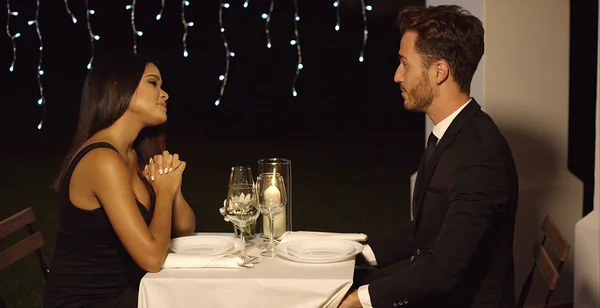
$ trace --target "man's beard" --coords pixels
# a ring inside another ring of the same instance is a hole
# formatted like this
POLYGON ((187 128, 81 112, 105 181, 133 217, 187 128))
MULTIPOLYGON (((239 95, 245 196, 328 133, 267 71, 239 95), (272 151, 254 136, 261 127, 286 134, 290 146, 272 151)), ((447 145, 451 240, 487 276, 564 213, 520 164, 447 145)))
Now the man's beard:
POLYGON ((416 112, 425 112, 431 104, 433 99, 433 91, 429 85, 429 81, 428 77, 425 72, 422 79, 413 87, 406 92, 406 98, 404 102, 404 107, 407 111, 416 112))

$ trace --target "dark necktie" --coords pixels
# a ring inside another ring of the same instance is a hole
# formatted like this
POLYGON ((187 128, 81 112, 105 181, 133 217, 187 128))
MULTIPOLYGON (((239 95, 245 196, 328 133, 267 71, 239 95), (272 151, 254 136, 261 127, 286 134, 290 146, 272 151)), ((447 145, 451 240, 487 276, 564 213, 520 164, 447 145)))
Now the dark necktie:
POLYGON ((431 132, 428 138, 427 145, 425 152, 425 165, 426 167, 429 162, 429 158, 430 159, 433 152, 434 152, 438 139, 433 133, 434 132, 431 132))
POLYGON ((424 153, 424 156, 420 163, 416 181, 415 192, 413 196, 413 207, 418 198, 418 194, 422 194, 422 190, 420 193, 421 182, 423 181, 423 177, 431 156, 435 149, 438 139, 431 131, 427 141, 427 146, 424 153))

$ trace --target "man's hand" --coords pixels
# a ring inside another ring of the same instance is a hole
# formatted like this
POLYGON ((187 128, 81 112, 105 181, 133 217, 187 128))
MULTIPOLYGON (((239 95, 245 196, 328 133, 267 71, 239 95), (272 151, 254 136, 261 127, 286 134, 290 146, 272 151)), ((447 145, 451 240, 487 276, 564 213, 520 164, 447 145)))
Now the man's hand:
POLYGON ((347 294, 338 307, 341 308, 362 308, 362 304, 360 302, 358 295, 358 291, 357 289, 352 292, 347 294))

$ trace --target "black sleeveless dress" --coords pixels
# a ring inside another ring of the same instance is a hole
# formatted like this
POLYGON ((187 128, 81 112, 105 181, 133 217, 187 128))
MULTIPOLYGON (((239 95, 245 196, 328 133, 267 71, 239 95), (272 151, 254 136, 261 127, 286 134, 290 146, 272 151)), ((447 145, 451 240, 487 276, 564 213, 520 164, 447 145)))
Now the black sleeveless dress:
MULTIPOLYGON (((84 155, 96 148, 109 148, 117 151, 112 145, 103 142, 91 144, 82 149, 74 158, 70 164, 61 187, 60 196, 59 221, 54 254, 44 294, 43 307, 48 308, 59 307, 63 308, 102 307, 137 308, 139 283, 145 272, 135 263, 122 244, 114 231, 102 206, 97 209, 90 211, 77 208, 71 203, 69 195, 69 185, 74 169, 84 155)), ((149 225, 153 215, 155 201, 154 197, 149 211, 138 201, 138 207, 145 221, 149 225)))

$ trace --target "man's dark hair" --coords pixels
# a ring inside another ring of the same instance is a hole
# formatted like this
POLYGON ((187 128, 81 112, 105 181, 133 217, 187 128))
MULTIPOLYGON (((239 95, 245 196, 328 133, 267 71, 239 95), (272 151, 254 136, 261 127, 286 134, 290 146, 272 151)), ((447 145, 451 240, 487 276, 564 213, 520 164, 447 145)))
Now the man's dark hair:
POLYGON ((469 93, 471 81, 484 52, 484 30, 481 21, 459 6, 453 5, 442 5, 429 7, 415 6, 407 6, 398 14, 397 24, 402 34, 408 31, 413 31, 417 34, 415 50, 423 57, 423 66, 428 67, 434 62, 442 59, 448 62, 450 71, 462 92, 469 93))

